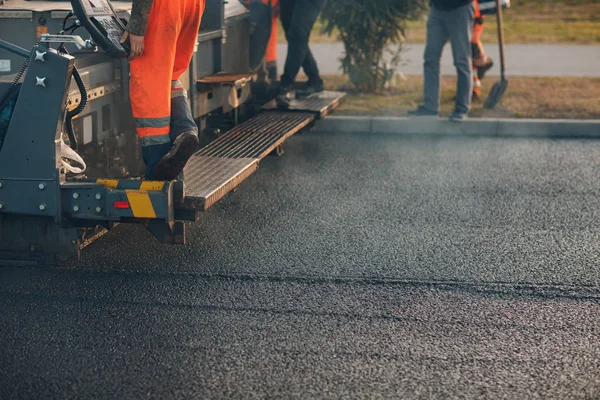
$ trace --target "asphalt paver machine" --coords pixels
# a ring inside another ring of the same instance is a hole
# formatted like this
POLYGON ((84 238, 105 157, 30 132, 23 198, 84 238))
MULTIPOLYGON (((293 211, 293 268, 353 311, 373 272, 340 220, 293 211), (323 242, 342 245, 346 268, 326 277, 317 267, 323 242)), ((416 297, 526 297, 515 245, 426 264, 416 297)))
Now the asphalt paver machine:
POLYGON ((201 132, 202 146, 189 162, 179 179, 167 182, 142 180, 143 164, 129 104, 129 67, 126 48, 118 42, 130 16, 131 2, 98 0, 46 1, 0 0, 0 264, 58 263, 79 257, 81 249, 119 223, 141 223, 160 243, 185 244, 185 222, 197 221, 200 215, 257 170, 259 162, 269 154, 281 154, 281 146, 288 137, 309 127, 335 109, 344 98, 344 93, 327 91, 307 99, 294 101, 287 111, 278 110, 274 105, 262 64, 252 60, 265 59, 252 51, 264 51, 264 45, 257 45, 253 32, 266 36, 255 24, 268 18, 255 17, 252 10, 265 10, 260 7, 248 7, 237 0, 208 0, 192 62, 182 80, 201 132))

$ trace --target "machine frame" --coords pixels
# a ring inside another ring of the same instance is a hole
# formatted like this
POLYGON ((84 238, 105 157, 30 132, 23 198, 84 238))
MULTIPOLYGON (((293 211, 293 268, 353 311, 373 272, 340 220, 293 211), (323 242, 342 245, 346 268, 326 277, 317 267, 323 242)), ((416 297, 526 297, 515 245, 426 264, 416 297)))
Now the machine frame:
MULTIPOLYGON (((93 33, 92 21, 83 22, 81 0, 72 0, 74 14, 69 3, 14 0, 6 0, 0 11, 0 59, 8 61, 11 69, 0 74, 0 96, 20 78, 16 65, 26 65, 26 70, 5 137, 0 148, 0 261, 4 263, 56 263, 79 257, 81 249, 118 223, 138 223, 144 225, 160 243, 185 244, 185 221, 196 221, 199 215, 256 170, 259 161, 270 153, 281 154, 281 144, 293 134, 303 130, 335 108, 343 97, 343 93, 326 93, 307 102, 297 101, 287 113, 273 109, 272 96, 262 68, 250 70, 251 23, 249 11, 240 3, 220 0, 208 0, 192 62, 182 81, 201 132, 204 147, 190 161, 180 179, 169 182, 141 181, 143 166, 130 110, 128 90, 129 66, 120 50, 113 51, 93 33), (71 174, 64 166, 61 150, 64 141, 75 148, 89 166, 85 174, 71 174), (7 36, 14 38, 15 20, 27 20, 15 42, 3 39, 7 36), (72 140, 65 139, 72 114, 79 112, 72 118, 72 140), (61 36, 49 34, 49 26, 55 27, 61 36), (65 35, 65 26, 70 26, 73 35, 65 35), (88 38, 81 24, 92 33, 88 38), (22 30, 30 30, 31 35, 24 35, 22 30)), ((125 22, 128 17, 128 2, 114 2, 114 12, 125 22)))

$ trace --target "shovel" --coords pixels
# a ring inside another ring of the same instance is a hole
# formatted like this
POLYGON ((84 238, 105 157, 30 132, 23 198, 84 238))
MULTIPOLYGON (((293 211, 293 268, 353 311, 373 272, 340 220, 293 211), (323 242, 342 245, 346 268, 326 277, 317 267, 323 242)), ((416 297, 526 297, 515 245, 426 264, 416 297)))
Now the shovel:
POLYGON ((496 0, 497 12, 497 25, 499 44, 501 68, 501 80, 495 83, 491 90, 491 91, 486 100, 484 106, 487 109, 494 109, 500 103, 508 85, 508 82, 505 77, 505 67, 504 44, 503 24, 501 0, 496 0))

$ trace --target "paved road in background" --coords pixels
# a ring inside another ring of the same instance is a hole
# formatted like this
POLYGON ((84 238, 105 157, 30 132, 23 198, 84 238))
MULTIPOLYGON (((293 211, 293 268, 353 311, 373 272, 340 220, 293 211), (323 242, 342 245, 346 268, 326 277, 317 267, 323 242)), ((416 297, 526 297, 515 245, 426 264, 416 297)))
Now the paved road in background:
POLYGON ((84 251, 81 264, 54 269, 0 267, 0 398, 252 398, 256 397, 335 398, 371 397, 408 398, 446 398, 462 394, 474 398, 598 398, 600 394, 600 142, 588 140, 422 137, 311 132, 290 139, 285 157, 266 159, 257 173, 189 229, 189 244, 183 248, 158 245, 140 226, 121 226, 84 251))
MULTIPOLYGON (((506 46, 506 72, 509 76, 572 77, 600 77, 600 45, 557 45, 513 44, 506 46)), ((310 44, 322 74, 333 74, 340 73, 340 64, 339 60, 344 54, 344 49, 342 43, 333 43, 329 44, 310 44)), ((423 60, 424 44, 406 44, 398 71, 406 75, 423 75, 423 60)), ((451 46, 446 44, 441 62, 442 74, 447 75, 457 75, 452 59, 451 46)), ((488 76, 500 76, 499 50, 497 44, 489 44, 485 46, 487 54, 496 61, 495 66, 488 72, 488 76)), ((282 44, 278 46, 278 63, 282 69, 284 64, 288 45, 282 44)))

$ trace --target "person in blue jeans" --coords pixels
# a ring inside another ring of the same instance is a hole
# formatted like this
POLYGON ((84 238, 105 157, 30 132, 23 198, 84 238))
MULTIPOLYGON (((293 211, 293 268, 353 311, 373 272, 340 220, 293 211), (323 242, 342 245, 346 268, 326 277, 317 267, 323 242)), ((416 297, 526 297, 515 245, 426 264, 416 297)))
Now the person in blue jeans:
POLYGON ((474 23, 475 7, 473 0, 431 0, 431 9, 427 24, 427 41, 424 56, 424 103, 415 110, 408 111, 411 116, 438 116, 440 89, 440 63, 443 47, 450 40, 454 62, 457 72, 457 91, 455 108, 450 117, 454 121, 461 121, 467 118, 471 103, 472 87, 472 71, 471 38, 474 23))
POLYGON ((278 107, 287 109, 290 105, 291 95, 296 77, 302 67, 308 78, 307 86, 302 90, 296 93, 297 97, 307 97, 315 93, 323 91, 323 84, 316 61, 309 47, 310 34, 318 16, 326 4, 326 0, 279 0, 280 15, 286 38, 288 42, 288 49, 283 73, 281 77, 279 90, 276 100, 278 107))

